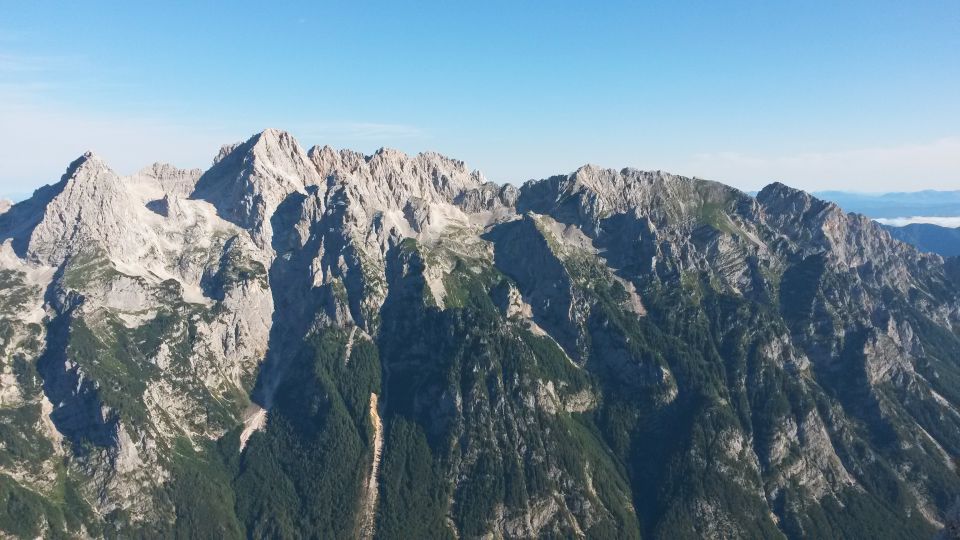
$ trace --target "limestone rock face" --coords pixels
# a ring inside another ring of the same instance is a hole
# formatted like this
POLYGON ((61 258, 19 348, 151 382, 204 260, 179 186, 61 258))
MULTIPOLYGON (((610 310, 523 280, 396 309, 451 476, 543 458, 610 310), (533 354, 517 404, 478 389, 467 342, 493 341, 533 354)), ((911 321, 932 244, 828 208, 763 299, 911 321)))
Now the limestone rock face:
POLYGON ((224 219, 251 231, 256 242, 262 248, 269 247, 272 234, 270 219, 278 205, 294 192, 304 193, 307 185, 318 185, 319 177, 304 151, 288 133, 273 129, 268 129, 244 142, 233 147, 226 153, 222 150, 213 167, 201 176, 191 197, 208 201, 216 207, 219 215, 224 219))
POLYGON ((57 266, 89 245, 109 246, 117 258, 124 261, 135 261, 139 254, 150 248, 150 237, 137 218, 138 208, 134 197, 121 180, 98 156, 88 153, 73 163, 60 183, 56 185, 57 193, 46 205, 37 225, 31 232, 26 255, 28 259, 51 266, 57 266))
POLYGON ((591 166, 517 187, 495 184, 457 160, 429 152, 411 156, 385 148, 371 155, 319 146, 305 151, 290 134, 270 128, 241 143, 224 146, 206 172, 155 164, 123 177, 90 152, 71 164, 61 179, 18 204, 0 202, 0 500, 25 512, 16 523, 0 511, 0 536, 147 536, 490 537, 926 537, 955 534, 960 445, 960 264, 900 243, 871 221, 779 183, 753 197, 721 184, 664 173, 591 166))

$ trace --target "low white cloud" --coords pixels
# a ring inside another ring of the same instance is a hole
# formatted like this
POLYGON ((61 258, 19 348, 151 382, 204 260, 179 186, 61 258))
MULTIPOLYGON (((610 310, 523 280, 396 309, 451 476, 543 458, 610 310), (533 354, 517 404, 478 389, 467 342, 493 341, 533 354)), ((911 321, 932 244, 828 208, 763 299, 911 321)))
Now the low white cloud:
POLYGON ((688 162, 679 164, 679 168, 685 173, 718 180, 748 189, 757 189, 773 181, 780 181, 792 186, 809 190, 841 190, 878 192, 891 191, 910 191, 924 189, 956 189, 960 184, 960 135, 920 143, 825 152, 810 152, 776 156, 754 154, 743 152, 713 152, 694 155, 688 162))
POLYGON ((917 216, 909 217, 883 218, 875 218, 876 221, 882 224, 894 226, 903 226, 911 224, 932 224, 950 228, 955 228, 960 227, 960 217, 917 216))

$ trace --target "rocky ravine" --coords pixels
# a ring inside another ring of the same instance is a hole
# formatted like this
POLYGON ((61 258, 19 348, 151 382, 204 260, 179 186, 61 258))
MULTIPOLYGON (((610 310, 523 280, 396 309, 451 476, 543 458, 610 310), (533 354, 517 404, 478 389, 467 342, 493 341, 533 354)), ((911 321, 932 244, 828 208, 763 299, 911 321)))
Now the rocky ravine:
POLYGON ((90 153, 71 163, 62 179, 0 213, 0 532, 8 536, 427 537, 924 537, 951 530, 951 510, 960 491, 960 267, 957 260, 919 253, 866 219, 777 183, 752 197, 720 184, 662 173, 592 167, 515 187, 492 184, 460 162, 430 152, 411 157, 389 149, 370 156, 323 147, 304 151, 288 133, 268 129, 245 142, 224 147, 207 172, 155 165, 127 178, 90 153))

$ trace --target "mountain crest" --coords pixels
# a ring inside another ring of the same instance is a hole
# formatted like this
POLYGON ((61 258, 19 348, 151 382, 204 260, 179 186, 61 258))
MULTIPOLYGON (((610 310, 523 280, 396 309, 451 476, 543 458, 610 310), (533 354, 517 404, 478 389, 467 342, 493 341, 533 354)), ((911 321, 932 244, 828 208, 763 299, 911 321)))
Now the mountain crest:
POLYGON ((948 511, 960 489, 956 460, 960 447, 960 290, 955 265, 895 241, 874 223, 779 183, 754 198, 723 184, 653 171, 586 166, 520 187, 493 184, 461 161, 430 152, 413 155, 385 148, 370 155, 320 146, 305 152, 287 132, 269 129, 222 151, 204 173, 157 164, 123 178, 90 152, 73 161, 63 178, 0 216, 0 536, 176 536, 244 538, 250 536, 524 538, 540 537, 683 538, 930 537, 954 516, 948 511))
POLYGON ((68 165, 67 171, 61 179, 61 183, 71 179, 81 179, 99 176, 103 172, 108 171, 112 172, 109 167, 102 158, 93 152, 88 150, 68 165))
POLYGON ((469 170, 463 161, 449 158, 434 152, 426 152, 411 156, 396 149, 382 148, 368 156, 347 150, 334 151, 330 146, 311 148, 310 158, 320 175, 343 185, 354 201, 363 207, 366 212, 403 209, 410 201, 416 200, 432 203, 442 203, 451 204, 466 192, 479 189, 486 181, 481 172, 469 170))

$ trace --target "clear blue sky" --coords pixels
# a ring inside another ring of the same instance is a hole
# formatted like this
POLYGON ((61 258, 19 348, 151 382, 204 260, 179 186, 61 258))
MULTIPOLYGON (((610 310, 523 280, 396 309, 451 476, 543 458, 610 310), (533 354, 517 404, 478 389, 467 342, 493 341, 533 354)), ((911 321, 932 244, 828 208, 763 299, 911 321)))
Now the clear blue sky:
POLYGON ((312 3, 117 2, 0 2, 0 194, 17 194, 56 180, 71 159, 90 148, 124 174, 159 159, 181 166, 206 167, 221 144, 242 139, 267 126, 290 130, 304 146, 327 144, 370 152, 384 145, 410 152, 432 149, 462 159, 494 180, 516 182, 568 171, 586 162, 613 167, 632 166, 716 179, 751 190, 777 179, 806 189, 904 190, 928 188, 960 189, 960 1, 632 2, 364 2, 312 3))

